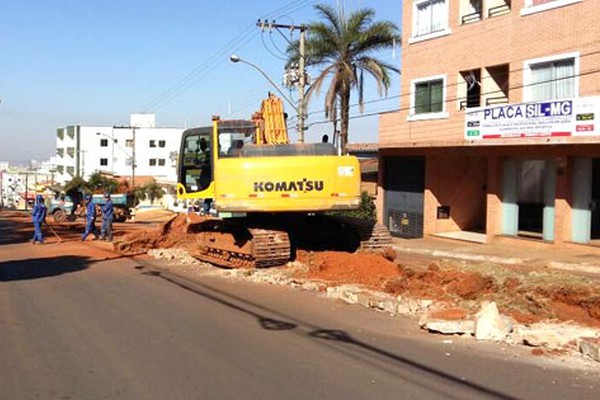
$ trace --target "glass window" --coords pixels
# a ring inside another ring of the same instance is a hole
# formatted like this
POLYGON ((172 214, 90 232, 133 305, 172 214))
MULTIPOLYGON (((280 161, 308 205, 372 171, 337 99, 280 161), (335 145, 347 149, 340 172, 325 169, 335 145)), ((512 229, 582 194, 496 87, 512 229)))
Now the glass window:
POLYGON ((158 159, 158 166, 165 166, 165 159, 158 159))
POLYGON ((570 98, 575 96, 575 62, 574 58, 560 60, 540 63, 530 65, 531 75, 531 81, 529 85, 530 100, 534 101, 555 99, 570 98))
POLYGON ((128 147, 133 147, 133 140, 131 139, 127 139, 125 143, 125 146, 128 147))
POLYGON ((157 160, 155 159, 149 159, 149 165, 152 166, 156 166, 157 162, 157 160))
POLYGON ((420 36, 441 31, 447 28, 447 24, 448 18, 446 0, 424 0, 415 2, 415 17, 414 32, 413 36, 420 36))
POLYGON ((108 147, 108 139, 100 139, 100 146, 103 147, 108 147))
POLYGON ((182 161, 179 174, 179 182, 183 183, 188 193, 201 191, 208 188, 212 180, 211 140, 210 132, 203 134, 192 134, 185 136, 182 161))
POLYGON ((156 147, 156 141, 154 140, 150 140, 149 143, 149 147, 153 148, 156 147))
POLYGON ((106 158, 101 158, 100 161, 100 165, 103 166, 107 166, 108 164, 108 159, 106 158))
POLYGON ((166 145, 166 141, 164 140, 159 140, 158 143, 159 147, 164 148, 166 145))
POLYGON ((443 78, 435 80, 417 83, 414 86, 415 97, 414 104, 414 113, 417 114, 437 112, 442 112, 444 108, 443 89, 443 78))

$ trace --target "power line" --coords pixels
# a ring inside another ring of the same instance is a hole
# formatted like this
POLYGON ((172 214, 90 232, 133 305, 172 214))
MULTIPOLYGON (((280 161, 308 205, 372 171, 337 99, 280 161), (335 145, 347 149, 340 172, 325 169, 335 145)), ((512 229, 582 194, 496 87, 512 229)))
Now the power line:
MULTIPOLYGON (((527 84, 516 85, 509 88, 508 91, 522 88, 531 87, 547 83, 552 82, 570 79, 577 77, 585 76, 600 73, 600 69, 593 69, 581 73, 553 79, 527 84)), ((354 115, 349 117, 349 119, 355 119, 364 118, 385 113, 404 111, 410 110, 415 107, 407 106, 409 107, 402 107, 363 114, 354 115)), ((450 97, 452 98, 447 98, 441 102, 431 103, 434 105, 455 102, 463 97, 450 97)), ((334 122, 333 120, 327 119, 308 124, 310 126, 334 122)), ((448 122, 441 124, 447 126, 448 122)), ((340 117, 335 120, 340 122, 340 117)), ((491 95, 496 92, 490 92, 491 95)))
MULTIPOLYGON (((257 34, 253 29, 254 24, 250 24, 234 37, 219 51, 214 56, 210 57, 204 62, 196 67, 190 72, 176 82, 151 101, 145 104, 143 109, 147 110, 156 111, 178 96, 193 85, 210 72, 214 70, 224 57, 224 56, 245 46, 257 34)), ((300 1, 293 1, 271 12, 270 14, 291 13, 298 11, 311 3, 310 1, 304 0, 300 1)))
MULTIPOLYGON (((413 95, 409 91, 408 93, 398 94, 400 95, 387 96, 384 98, 375 99, 361 103, 365 105, 382 102, 397 99, 413 95)), ((596 50, 598 51, 594 51, 582 54, 578 57, 581 59, 582 58, 600 54, 600 50, 596 50)), ((508 71, 507 75, 514 74, 526 70, 526 68, 524 67, 508 71)), ((462 82, 458 82, 454 83, 445 85, 446 89, 452 88, 460 85, 462 82)), ((324 108, 319 110, 312 111, 307 114, 309 116, 315 114, 325 112, 324 108)), ((600 41, 594 41, 581 45, 582 47, 596 44, 600 43, 600 41)), ((484 94, 490 94, 503 93, 502 90, 496 90, 498 91, 487 92, 484 94)), ((520 60, 513 60, 511 63, 522 62, 528 59, 522 59, 520 60)), ((487 76, 481 79, 482 83, 484 79, 493 79, 493 76, 487 76)), ((454 100, 459 100, 466 99, 466 96, 457 97, 454 100)), ((355 103, 350 105, 350 107, 355 107, 360 106, 360 103, 355 103)), ((559 53, 570 50, 569 49, 557 50, 556 53, 559 53)), ((508 91, 511 88, 507 88, 508 91)))

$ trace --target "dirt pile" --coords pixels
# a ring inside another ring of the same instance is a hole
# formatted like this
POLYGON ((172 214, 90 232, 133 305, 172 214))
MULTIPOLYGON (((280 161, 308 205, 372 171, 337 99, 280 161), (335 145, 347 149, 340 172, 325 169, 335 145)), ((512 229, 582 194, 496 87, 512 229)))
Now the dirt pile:
MULTIPOLYGON (((539 271, 528 271, 486 263, 462 263, 438 261, 425 263, 405 257, 400 260, 401 265, 379 254, 369 253, 354 253, 327 251, 308 251, 298 248, 295 260, 309 267, 298 273, 298 278, 328 282, 332 285, 359 284, 370 288, 405 297, 436 300, 474 311, 482 301, 495 301, 503 313, 513 316, 519 322, 535 322, 547 319, 576 322, 587 325, 600 327, 600 283, 584 278, 576 277, 567 273, 539 271)), ((193 215, 177 215, 157 228, 137 231, 125 235, 113 246, 119 253, 127 255, 145 253, 151 249, 166 248, 183 248, 193 255, 198 249, 197 235, 190 232, 194 224, 201 223, 207 218, 193 215)))
POLYGON ((409 267, 396 264, 377 254, 353 254, 337 252, 308 252, 298 251, 298 260, 309 267, 302 277, 330 282, 334 284, 360 284, 395 295, 436 300, 475 311, 482 300, 495 301, 503 313, 513 316, 519 322, 527 323, 550 319, 575 322, 586 325, 600 327, 600 284, 585 278, 579 278, 561 273, 535 272, 524 272, 495 265, 443 263, 432 263, 426 267, 409 267))
POLYGON ((113 244, 114 250, 121 254, 125 255, 140 254, 145 253, 152 249, 179 247, 177 248, 189 249, 195 240, 195 236, 188 233, 188 225, 185 214, 181 214, 171 218, 157 228, 149 229, 130 233, 125 235, 113 244))

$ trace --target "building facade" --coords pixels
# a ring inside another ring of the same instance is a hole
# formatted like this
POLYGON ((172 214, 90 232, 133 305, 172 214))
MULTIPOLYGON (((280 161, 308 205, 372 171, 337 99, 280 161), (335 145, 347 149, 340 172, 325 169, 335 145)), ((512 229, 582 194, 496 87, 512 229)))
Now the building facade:
POLYGON ((76 125, 57 128, 56 152, 57 156, 57 182, 63 184, 76 176, 80 176, 87 180, 94 172, 101 172, 134 180, 138 177, 153 177, 158 181, 166 183, 175 183, 177 179, 176 172, 176 164, 183 128, 156 128, 153 114, 132 114, 129 126, 84 126, 76 125))
POLYGON ((600 0, 415 0, 405 2, 403 9, 403 48, 400 111, 380 115, 380 168, 378 205, 381 220, 396 236, 409 237, 474 232, 485 242, 526 238, 557 245, 574 242, 588 244, 600 239, 600 40, 600 0))

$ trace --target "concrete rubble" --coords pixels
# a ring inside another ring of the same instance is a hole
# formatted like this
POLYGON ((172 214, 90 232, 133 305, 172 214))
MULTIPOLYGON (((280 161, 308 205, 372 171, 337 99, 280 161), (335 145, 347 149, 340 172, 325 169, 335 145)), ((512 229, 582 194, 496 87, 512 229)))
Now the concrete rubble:
MULTIPOLYGON (((502 341, 512 344, 520 344, 551 349, 559 349, 572 348, 600 363, 600 329, 579 326, 573 324, 544 322, 526 325, 517 323, 510 318, 500 314, 495 302, 483 302, 480 309, 476 314, 457 319, 448 319, 440 318, 447 304, 439 303, 429 299, 419 299, 394 296, 368 289, 359 285, 348 285, 330 286, 324 282, 301 280, 294 277, 296 272, 307 267, 297 262, 291 262, 286 268, 254 269, 237 269, 201 268, 203 274, 216 275, 224 277, 239 278, 261 283, 289 286, 305 290, 325 293, 328 297, 392 315, 419 317, 419 325, 428 331, 448 335, 460 335, 471 336, 478 340, 502 341)), ((147 254, 155 258, 166 260, 173 264, 179 264, 196 266, 209 266, 190 256, 184 249, 152 249, 147 254)))

